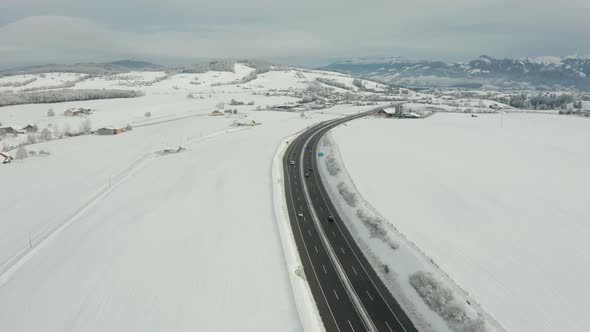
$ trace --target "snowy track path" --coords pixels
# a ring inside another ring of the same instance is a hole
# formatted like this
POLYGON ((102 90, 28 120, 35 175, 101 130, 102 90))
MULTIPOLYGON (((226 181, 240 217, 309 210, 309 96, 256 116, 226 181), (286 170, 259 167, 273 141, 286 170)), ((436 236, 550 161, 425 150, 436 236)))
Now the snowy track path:
POLYGON ((109 184, 102 188, 77 209, 63 219, 37 237, 30 239, 29 246, 23 248, 13 256, 3 263, 0 267, 0 288, 14 275, 14 273, 43 248, 56 238, 62 232, 71 225, 91 207, 115 189, 119 185, 128 178, 151 158, 153 158, 153 154, 145 154, 136 160, 115 177, 110 179, 109 184))

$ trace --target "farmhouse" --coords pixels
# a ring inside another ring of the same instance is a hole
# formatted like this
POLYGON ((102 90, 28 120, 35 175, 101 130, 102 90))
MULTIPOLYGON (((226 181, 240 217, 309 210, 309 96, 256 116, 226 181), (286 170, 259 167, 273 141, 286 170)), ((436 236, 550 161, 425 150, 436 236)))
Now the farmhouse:
POLYGON ((72 117, 75 116, 79 116, 90 115, 91 114, 93 110, 92 109, 82 108, 70 108, 64 112, 64 116, 68 116, 72 117))
POLYGON ((20 133, 17 126, 7 126, 5 127, 0 127, 0 135, 12 134, 16 134, 20 133))
POLYGON ((223 112, 222 114, 219 110, 216 110, 212 112, 211 111, 210 116, 223 116, 223 112))
POLYGON ((99 129, 98 129, 94 132, 98 135, 115 135, 120 134, 125 132, 125 128, 116 128, 104 127, 99 129))
POLYGON ((395 109, 393 108, 386 108, 379 110, 376 114, 376 116, 390 118, 388 117, 393 117, 395 114, 395 109))
POLYGON ((27 132, 27 133, 31 133, 36 132, 38 131, 38 127, 35 125, 30 124, 26 126, 21 129, 27 132))

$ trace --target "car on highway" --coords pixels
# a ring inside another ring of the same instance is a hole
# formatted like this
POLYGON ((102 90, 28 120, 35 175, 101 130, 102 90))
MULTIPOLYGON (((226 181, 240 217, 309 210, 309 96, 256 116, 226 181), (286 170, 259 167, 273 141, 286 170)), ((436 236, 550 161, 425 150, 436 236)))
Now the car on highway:
POLYGON ((327 217, 327 221, 330 222, 334 222, 335 220, 333 216, 331 215, 327 217))
POLYGON ((305 177, 309 177, 309 173, 307 171, 305 174, 305 177))
POLYGON ((292 160, 290 163, 291 165, 295 165, 295 161, 292 160))
POLYGON ((298 217, 303 217, 303 213, 301 212, 299 212, 298 215, 298 217))

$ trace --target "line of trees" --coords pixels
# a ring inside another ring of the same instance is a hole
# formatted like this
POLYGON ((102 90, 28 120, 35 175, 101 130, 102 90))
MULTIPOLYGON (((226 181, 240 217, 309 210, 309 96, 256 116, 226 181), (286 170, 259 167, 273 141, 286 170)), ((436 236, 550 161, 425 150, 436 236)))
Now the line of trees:
POLYGON ((18 82, 10 82, 0 83, 0 87, 19 87, 24 86, 36 81, 38 79, 35 77, 32 78, 24 81, 18 82))
POLYGON ((352 90, 352 88, 348 86, 344 83, 335 80, 324 78, 319 77, 315 79, 317 81, 326 85, 327 85, 343 89, 348 90, 352 90))
POLYGON ((80 90, 56 90, 22 93, 0 94, 0 107, 6 106, 27 104, 56 103, 72 101, 78 101, 102 99, 125 98, 133 98, 145 95, 142 91, 128 90, 104 89, 82 89, 80 90))
POLYGON ((82 76, 77 79, 69 81, 64 82, 60 84, 49 86, 43 86, 28 88, 21 90, 21 92, 31 92, 36 91, 47 90, 64 89, 73 87, 78 83, 82 82, 89 79, 94 76, 90 75, 84 75, 86 76, 82 76))

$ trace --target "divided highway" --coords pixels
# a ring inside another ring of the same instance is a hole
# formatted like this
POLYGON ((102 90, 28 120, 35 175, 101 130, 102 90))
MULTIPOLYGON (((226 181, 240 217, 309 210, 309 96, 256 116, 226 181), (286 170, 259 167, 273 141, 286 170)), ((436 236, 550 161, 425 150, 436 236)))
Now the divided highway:
POLYGON ((317 166, 318 144, 322 136, 334 127, 351 120, 379 111, 382 107, 362 113, 321 123, 309 129, 291 142, 284 156, 285 190, 290 222, 306 276, 326 331, 385 331, 416 332, 414 325, 384 285, 363 254, 339 216, 322 182, 317 166))

